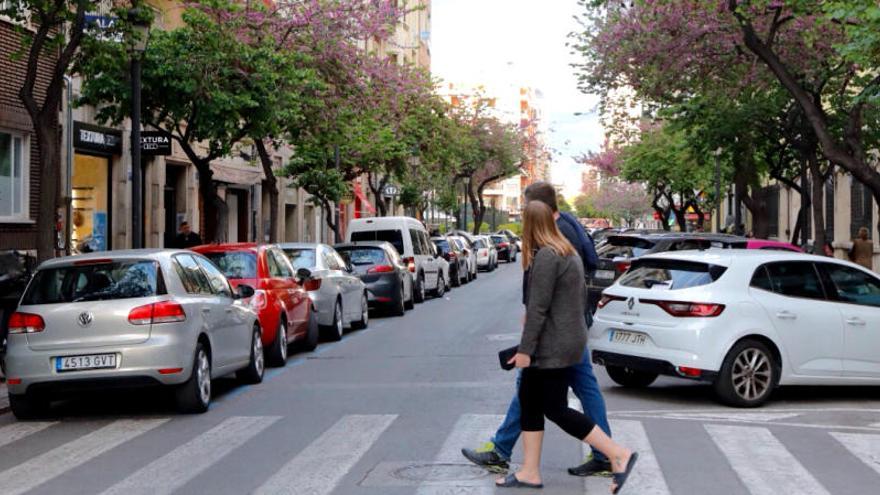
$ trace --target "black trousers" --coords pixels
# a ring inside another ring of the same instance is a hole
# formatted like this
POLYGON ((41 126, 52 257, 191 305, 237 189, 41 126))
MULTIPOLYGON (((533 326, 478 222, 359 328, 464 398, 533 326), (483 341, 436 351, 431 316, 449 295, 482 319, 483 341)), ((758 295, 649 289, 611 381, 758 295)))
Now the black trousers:
POLYGON ((596 425, 590 418, 582 413, 568 407, 568 396, 570 368, 551 369, 527 368, 522 371, 520 387, 518 392, 521 405, 521 431, 544 431, 544 417, 561 427, 565 432, 579 440, 583 440, 592 430, 596 425))

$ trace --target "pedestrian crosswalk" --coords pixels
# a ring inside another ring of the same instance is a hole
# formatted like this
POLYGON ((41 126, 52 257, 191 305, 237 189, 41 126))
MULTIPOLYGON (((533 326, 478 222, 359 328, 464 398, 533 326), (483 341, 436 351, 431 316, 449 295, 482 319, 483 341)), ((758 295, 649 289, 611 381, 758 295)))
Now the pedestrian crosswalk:
MULTIPOLYGON (((213 426, 179 438, 179 442, 160 452, 156 451, 130 471, 103 478, 100 456, 109 455, 134 440, 155 434, 167 442, 178 438, 160 433, 182 418, 124 419, 73 424, 83 432, 73 439, 68 431, 57 446, 32 453, 14 463, 9 462, 29 439, 39 437, 40 446, 51 441, 53 430, 66 428, 65 421, 8 423, 0 428, 0 495, 14 495, 40 491, 40 486, 79 470, 96 473, 94 477, 80 474, 77 478, 95 485, 71 487, 71 493, 101 493, 105 495, 169 494, 185 491, 204 475, 223 476, 225 471, 213 469, 232 456, 248 461, 238 463, 236 476, 230 476, 227 493, 322 495, 358 493, 359 485, 381 463, 425 465, 424 479, 394 480, 393 492, 420 495, 487 495, 495 492, 491 476, 473 476, 454 479, 455 465, 469 470, 459 450, 489 437, 503 418, 492 414, 464 414, 448 424, 446 432, 430 432, 434 442, 417 451, 419 459, 406 458, 414 451, 407 442, 406 420, 394 414, 344 414, 334 421, 330 418, 295 449, 286 450, 282 458, 267 449, 264 440, 305 424, 277 416, 234 416, 218 420, 213 426), (259 476, 247 474, 258 464, 266 465, 259 476)), ((834 472, 810 471, 801 461, 816 453, 799 451, 797 445, 788 445, 767 425, 754 426, 711 421, 704 423, 682 422, 691 434, 677 437, 678 445, 662 446, 682 457, 716 454, 727 465, 741 493, 756 495, 791 493, 807 495, 830 495, 834 472), (689 451, 689 440, 699 434, 718 450, 710 454, 689 451)), ((681 477, 670 483, 670 460, 658 454, 652 435, 669 423, 632 419, 615 419, 611 424, 615 439, 640 453, 640 461, 624 493, 645 495, 696 494, 681 477)), ((867 465, 880 483, 880 434, 833 431, 817 434, 830 444, 837 443, 852 456, 852 462, 867 465)), ((551 491, 547 493, 601 493, 608 489, 609 478, 574 479, 556 477, 567 483, 566 491, 551 491)), ((547 449, 563 447, 574 456, 574 445, 548 441, 547 449)), ((374 480, 366 485, 375 491, 383 482, 374 480)))

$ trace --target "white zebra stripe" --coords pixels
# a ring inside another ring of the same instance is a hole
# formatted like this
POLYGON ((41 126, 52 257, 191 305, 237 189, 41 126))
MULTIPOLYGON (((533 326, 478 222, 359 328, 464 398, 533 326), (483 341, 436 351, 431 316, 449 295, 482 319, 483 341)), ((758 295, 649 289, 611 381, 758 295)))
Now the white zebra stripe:
POLYGON ((152 419, 148 420, 119 420, 63 445, 0 473, 0 484, 4 495, 17 495, 28 491, 77 467, 114 448, 167 422, 169 419, 152 419))
POLYGON ((880 475, 880 435, 859 434, 836 432, 829 433, 848 450, 868 466, 880 475))
POLYGON ((715 444, 727 458, 731 466, 752 495, 776 495, 782 493, 796 493, 800 495, 829 495, 829 493, 767 428, 718 425, 704 425, 715 444))
POLYGON ((280 417, 231 417, 212 429, 183 444, 139 470, 105 491, 103 495, 156 495, 172 493, 203 472, 215 463, 280 419, 280 417))
POLYGON ((254 492, 259 495, 325 495, 331 493, 341 480, 369 449, 398 416, 396 415, 350 415, 342 418, 284 466, 254 492))
MULTIPOLYGON (((465 414, 459 418, 434 459, 435 464, 461 464, 469 462, 462 457, 461 451, 462 447, 471 446, 476 442, 491 437, 504 420, 504 416, 494 415, 465 414)), ((490 494, 494 492, 493 477, 483 479, 462 481, 428 481, 421 484, 417 491, 417 495, 451 495, 455 494, 482 495, 490 494)))
POLYGON ((34 422, 32 423, 16 423, 0 428, 0 447, 10 444, 28 436, 43 430, 55 424, 54 422, 34 422))

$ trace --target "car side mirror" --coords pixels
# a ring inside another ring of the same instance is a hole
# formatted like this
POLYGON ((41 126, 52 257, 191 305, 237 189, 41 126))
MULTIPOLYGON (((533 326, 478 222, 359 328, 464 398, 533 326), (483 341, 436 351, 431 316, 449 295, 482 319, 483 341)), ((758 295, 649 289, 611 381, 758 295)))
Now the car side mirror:
POLYGON ((296 277, 297 279, 300 283, 311 278, 312 274, 310 270, 306 268, 299 268, 296 272, 296 277))
POLYGON ((254 288, 248 285, 244 284, 239 284, 236 289, 236 299, 245 299, 249 298, 253 296, 255 292, 254 288))

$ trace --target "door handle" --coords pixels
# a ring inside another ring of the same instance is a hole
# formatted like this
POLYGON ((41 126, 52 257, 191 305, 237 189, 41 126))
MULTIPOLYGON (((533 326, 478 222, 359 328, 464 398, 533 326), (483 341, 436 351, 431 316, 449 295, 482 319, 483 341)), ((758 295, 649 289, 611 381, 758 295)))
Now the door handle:
POLYGON ((796 315, 788 311, 781 311, 776 313, 777 318, 785 320, 794 320, 798 317, 796 315))
POLYGON ((848 325, 855 326, 866 326, 866 322, 859 318, 854 318, 856 317, 852 318, 849 318, 845 320, 848 325))

